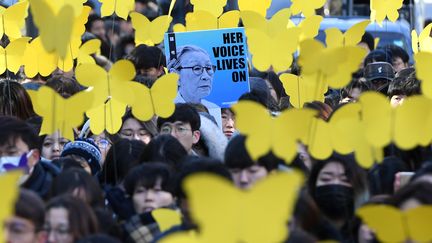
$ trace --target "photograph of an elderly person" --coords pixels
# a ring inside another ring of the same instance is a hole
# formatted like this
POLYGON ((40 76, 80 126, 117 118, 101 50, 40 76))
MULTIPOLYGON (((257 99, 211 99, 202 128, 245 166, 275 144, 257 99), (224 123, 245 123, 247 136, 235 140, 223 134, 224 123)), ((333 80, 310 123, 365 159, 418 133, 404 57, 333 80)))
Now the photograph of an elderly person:
POLYGON ((167 65, 169 72, 173 72, 178 73, 180 77, 178 83, 178 94, 175 100, 176 103, 183 103, 187 102, 192 103, 200 103, 209 108, 215 108, 219 106, 203 98, 209 96, 212 90, 212 85, 216 67, 212 63, 209 54, 203 49, 199 47, 191 45, 177 47, 177 58, 171 59, 167 65))

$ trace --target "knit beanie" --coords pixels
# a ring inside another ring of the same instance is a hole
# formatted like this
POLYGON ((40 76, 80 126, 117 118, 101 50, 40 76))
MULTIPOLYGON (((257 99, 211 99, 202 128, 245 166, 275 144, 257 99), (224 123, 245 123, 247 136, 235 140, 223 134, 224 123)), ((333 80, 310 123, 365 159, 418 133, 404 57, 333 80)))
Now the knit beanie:
POLYGON ((61 157, 69 155, 75 155, 79 156, 83 158, 88 162, 91 169, 93 175, 94 175, 101 170, 101 165, 100 165, 102 157, 99 149, 97 145, 89 139, 81 138, 70 142, 65 145, 61 157))

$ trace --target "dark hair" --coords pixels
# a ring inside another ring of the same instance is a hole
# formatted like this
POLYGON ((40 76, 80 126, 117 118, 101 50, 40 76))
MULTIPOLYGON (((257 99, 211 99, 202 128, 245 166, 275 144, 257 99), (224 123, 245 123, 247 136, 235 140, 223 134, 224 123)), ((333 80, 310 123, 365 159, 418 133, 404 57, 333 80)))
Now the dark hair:
POLYGON ((431 183, 427 182, 415 182, 409 184, 402 188, 394 194, 394 196, 390 199, 390 203, 395 206, 397 207, 401 207, 403 203, 411 199, 415 199, 415 200, 419 201, 420 204, 425 204, 432 205, 432 188, 431 183))
POLYGON ((100 175, 100 179, 101 183, 115 186, 122 182, 125 177, 131 168, 138 164, 138 160, 143 150, 146 146, 142 141, 136 140, 120 139, 113 144, 109 150, 106 156, 105 162, 103 165, 102 171, 100 175))
POLYGON ((335 153, 328 158, 324 160, 318 160, 313 164, 308 181, 308 190, 311 196, 315 195, 315 190, 318 177, 320 172, 328 163, 335 162, 340 164, 344 167, 346 176, 354 191, 355 200, 357 201, 367 190, 367 183, 366 178, 365 171, 357 165, 354 159, 354 155, 342 155, 335 153))
POLYGON ((145 130, 151 134, 152 138, 158 134, 158 130, 155 123, 153 119, 148 121, 146 121, 144 122, 134 117, 131 111, 129 109, 124 116, 122 118, 122 128, 124 123, 124 122, 129 119, 135 119, 145 130))
MULTIPOLYGON (((135 41, 134 36, 129 34, 121 37, 115 49, 116 51, 116 55, 117 59, 126 58, 127 58, 126 48, 128 45, 132 45, 135 46, 135 41)), ((135 67, 136 69, 136 66, 135 67)))
POLYGON ((269 172, 277 169, 278 165, 284 161, 278 158, 270 152, 264 156, 260 157, 257 161, 252 160, 246 148, 245 141, 246 143, 246 137, 242 135, 237 135, 232 137, 227 146, 225 152, 225 165, 229 168, 238 168, 243 169, 257 164, 264 167, 269 172))
POLYGON ((91 29, 93 25, 94 22, 97 21, 103 21, 103 20, 99 15, 95 14, 91 14, 88 16, 88 20, 86 24, 85 25, 86 31, 91 33, 91 29))
POLYGON ((352 91, 352 90, 356 89, 356 88, 360 90, 361 94, 362 93, 371 89, 370 88, 368 81, 367 83, 366 80, 362 78, 358 79, 352 79, 351 82, 340 91, 341 96, 341 100, 349 96, 352 91))
POLYGON ((430 161, 426 161, 419 170, 416 171, 414 175, 410 178, 410 182, 414 182, 418 179, 422 177, 427 175, 431 175, 432 177, 432 162, 430 161))
POLYGON ((368 64, 376 62, 386 62, 390 64, 392 63, 392 55, 390 51, 382 49, 372 50, 365 58, 364 61, 364 66, 365 68, 368 64))
POLYGON ((81 193, 81 189, 85 194, 85 198, 81 200, 85 200, 88 205, 92 207, 102 207, 104 203, 103 202, 103 193, 100 188, 96 180, 90 174, 85 171, 81 169, 70 169, 65 171, 64 171, 57 176, 51 184, 50 193, 49 192, 50 198, 65 194, 70 195, 77 189, 81 193))
POLYGON ((124 187, 127 194, 131 196, 135 193, 134 192, 138 187, 153 188, 156 184, 158 180, 161 180, 161 186, 162 190, 168 192, 173 193, 173 172, 169 166, 161 163, 145 163, 147 164, 142 164, 134 168, 129 172, 125 178, 124 183, 124 187))
POLYGON ((143 151, 141 155, 140 162, 145 162, 156 161, 165 163, 169 165, 173 168, 177 170, 180 166, 183 158, 188 155, 188 153, 180 142, 174 137, 169 134, 163 134, 157 136, 149 142, 143 151))
POLYGON ((10 142, 15 142, 16 139, 21 138, 26 145, 31 149, 35 149, 39 148, 39 138, 32 127, 23 121, 18 119, 14 117, 4 116, 0 116, 0 145, 4 145, 10 142))
POLYGON ((314 101, 312 102, 308 102, 304 103, 303 107, 318 111, 318 117, 326 121, 328 120, 333 112, 333 110, 331 106, 325 103, 318 101, 314 101))
POLYGON ((0 81, 0 115, 7 115, 14 116, 22 120, 26 120, 31 117, 35 116, 35 113, 31 99, 29 95, 23 86, 17 82, 13 80, 6 79, 0 81))
POLYGON ((149 46, 142 44, 138 46, 125 58, 133 62, 138 73, 139 73, 140 70, 145 69, 154 68, 158 69, 161 67, 166 67, 166 61, 165 56, 161 50, 157 47, 153 46, 149 46))
POLYGON ((185 123, 189 123, 191 127, 192 131, 196 131, 200 129, 201 124, 200 117, 198 113, 195 108, 190 105, 186 103, 177 103, 176 106, 174 113, 169 117, 167 118, 158 117, 157 122, 157 126, 159 130, 160 130, 163 124, 167 122, 175 123, 175 122, 179 121, 185 123))
POLYGON ((84 237, 98 232, 99 228, 96 216, 90 207, 85 203, 79 199, 75 198, 70 195, 64 195, 51 199, 46 206, 46 212, 54 208, 64 208, 68 213, 68 217, 70 232, 73 237, 74 241, 78 240, 84 237))
POLYGON ((396 78, 391 82, 390 82, 388 90, 388 96, 391 97, 395 95, 404 95, 408 96, 417 95, 421 94, 420 82, 416 77, 416 73, 414 72, 406 76, 400 76, 396 78))
POLYGON ((407 52, 401 47, 393 44, 391 44, 386 46, 385 45, 384 49, 388 49, 391 53, 393 60, 398 57, 401 58, 404 63, 408 63, 409 61, 409 56, 407 52))
POLYGON ((406 167, 403 161, 399 158, 392 156, 388 157, 385 157, 381 163, 377 164, 370 169, 368 173, 369 185, 371 195, 378 195, 385 194, 392 195, 394 192, 394 188, 395 174, 398 172, 405 171, 406 167))
POLYGON ((275 91, 278 98, 279 101, 282 97, 286 97, 287 95, 284 88, 282 83, 277 74, 273 72, 269 72, 267 78, 267 79, 270 83, 275 91))
POLYGON ((175 195, 179 200, 187 198, 187 196, 183 188, 183 183, 185 179, 189 176, 193 174, 200 173, 210 173, 214 175, 217 175, 230 181, 232 181, 231 174, 227 169, 220 161, 208 158, 202 157, 196 157, 190 156, 185 159, 183 165, 180 170, 176 177, 175 182, 175 195))
POLYGON ((33 223, 35 227, 35 232, 41 231, 43 227, 45 218, 45 208, 43 200, 34 192, 26 189, 21 188, 19 192, 18 198, 15 204, 15 215, 22 218, 26 219, 33 223))
POLYGON ((370 32, 365 32, 363 35, 361 40, 360 43, 365 43, 368 47, 371 50, 369 51, 373 51, 375 46, 375 42, 373 37, 370 32))
POLYGON ((47 81, 46 86, 50 87, 63 97, 67 98, 79 92, 82 88, 80 84, 78 83, 76 79, 63 76, 64 75, 57 75, 52 77, 47 81))

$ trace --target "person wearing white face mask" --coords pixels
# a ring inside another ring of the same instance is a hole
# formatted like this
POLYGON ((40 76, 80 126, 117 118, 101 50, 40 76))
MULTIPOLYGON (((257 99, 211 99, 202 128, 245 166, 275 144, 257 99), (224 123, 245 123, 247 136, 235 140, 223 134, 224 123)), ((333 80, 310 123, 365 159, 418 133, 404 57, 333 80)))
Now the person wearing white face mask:
POLYGON ((36 192, 42 197, 46 196, 52 180, 59 172, 58 168, 46 162, 40 161, 39 138, 33 128, 25 122, 13 117, 4 116, 0 116, 0 173, 15 169, 24 169, 24 176, 20 179, 21 187, 29 189, 36 192))

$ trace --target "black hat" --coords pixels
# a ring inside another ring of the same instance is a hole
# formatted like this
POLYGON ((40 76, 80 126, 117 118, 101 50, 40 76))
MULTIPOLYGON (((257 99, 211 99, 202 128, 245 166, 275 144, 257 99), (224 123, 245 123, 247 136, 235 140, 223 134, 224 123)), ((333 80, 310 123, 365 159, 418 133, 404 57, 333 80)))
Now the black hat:
POLYGON ((390 81, 394 79, 395 75, 394 70, 391 64, 386 62, 375 62, 367 65, 364 70, 364 76, 368 82, 369 81, 370 81, 378 79, 386 79, 390 81))

